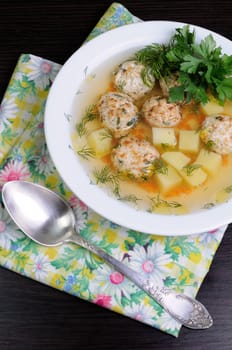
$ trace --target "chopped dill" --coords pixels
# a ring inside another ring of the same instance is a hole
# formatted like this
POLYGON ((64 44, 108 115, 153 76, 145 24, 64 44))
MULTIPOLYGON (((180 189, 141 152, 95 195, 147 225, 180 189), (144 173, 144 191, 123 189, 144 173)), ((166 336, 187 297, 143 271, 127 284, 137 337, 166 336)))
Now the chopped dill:
POLYGON ((199 169, 200 167, 201 169, 201 165, 199 164, 189 164, 185 166, 184 165, 183 169, 187 176, 192 176, 195 170, 199 169))
POLYGON ((161 143, 161 146, 164 151, 168 150, 170 146, 169 145, 168 143, 161 143))
POLYGON ((131 195, 126 195, 122 197, 119 197, 118 200, 129 202, 137 204, 138 201, 141 200, 141 199, 137 197, 133 194, 129 194, 131 195))
POLYGON ((232 185, 228 186, 223 190, 227 193, 231 193, 232 191, 232 185))
POLYGON ((158 174, 168 175, 168 168, 163 160, 159 158, 160 159, 155 159, 153 163, 154 171, 155 174, 160 173, 158 174))
POLYGON ((163 76, 167 76, 171 74, 168 63, 166 58, 166 54, 168 49, 165 45, 156 44, 152 44, 142 49, 135 54, 135 58, 138 62, 142 63, 145 67, 145 69, 142 73, 142 77, 145 83, 146 79, 147 81, 151 80, 149 77, 151 73, 156 79, 160 79, 163 76))
POLYGON ((117 84, 117 86, 118 90, 122 92, 123 91, 126 84, 126 82, 127 81, 123 80, 121 81, 117 84))
POLYGON ((150 198, 150 199, 152 203, 151 211, 153 211, 155 207, 156 208, 164 207, 171 208, 177 208, 182 206, 183 205, 175 201, 169 201, 171 202, 161 199, 159 195, 158 195, 155 197, 150 198))
POLYGON ((88 160, 90 158, 94 158, 95 154, 94 150, 86 145, 84 145, 81 149, 77 150, 76 151, 79 156, 86 160, 88 160))
POLYGON ((111 169, 107 166, 104 166, 102 169, 98 170, 99 169, 94 169, 92 174, 96 182, 96 184, 110 184, 114 187, 113 192, 117 197, 120 197, 119 188, 119 182, 120 178, 119 175, 112 173, 111 169))
POLYGON ((83 117, 81 121, 81 122, 76 125, 76 129, 79 136, 82 137, 87 132, 86 125, 88 122, 92 121, 97 118, 98 112, 97 114, 97 109, 95 104, 92 104, 87 108, 83 117))
POLYGON ((141 77, 145 85, 146 85, 150 88, 152 88, 154 84, 154 80, 150 70, 146 68, 144 68, 141 73, 141 77))
POLYGON ((211 202, 212 203, 206 203, 203 207, 202 209, 210 209, 214 207, 215 205, 215 204, 211 202))
POLYGON ((210 140, 205 144, 205 148, 209 151, 210 151, 214 148, 215 144, 216 143, 212 140, 210 140))
POLYGON ((113 135, 112 137, 112 134, 109 129, 105 129, 101 131, 100 136, 100 140, 108 139, 112 139, 113 135))

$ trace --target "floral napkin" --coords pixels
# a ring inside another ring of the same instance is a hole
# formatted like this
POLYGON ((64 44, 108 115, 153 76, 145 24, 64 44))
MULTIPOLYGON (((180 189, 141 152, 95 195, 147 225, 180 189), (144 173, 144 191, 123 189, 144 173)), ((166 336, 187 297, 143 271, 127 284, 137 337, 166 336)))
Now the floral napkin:
MULTIPOLYGON (((26 180, 41 184, 57 192, 70 202, 77 219, 76 228, 82 236, 94 243, 141 274, 157 283, 194 297, 208 271, 214 255, 223 237, 226 227, 196 235, 173 237, 164 237, 154 235, 148 235, 118 226, 95 213, 70 192, 59 176, 49 156, 44 138, 43 119, 44 109, 49 89, 61 66, 48 60, 29 54, 21 54, 0 107, 0 184, 13 180, 26 180)), ((69 244, 54 248, 42 247, 28 239, 14 224, 2 206, 0 210, 0 265, 48 285, 132 318, 173 335, 178 336, 181 325, 173 319, 153 300, 121 274, 93 254, 78 246, 69 244)), ((88 38, 89 40, 107 30, 123 25, 139 21, 121 4, 113 3, 98 23, 88 38)))

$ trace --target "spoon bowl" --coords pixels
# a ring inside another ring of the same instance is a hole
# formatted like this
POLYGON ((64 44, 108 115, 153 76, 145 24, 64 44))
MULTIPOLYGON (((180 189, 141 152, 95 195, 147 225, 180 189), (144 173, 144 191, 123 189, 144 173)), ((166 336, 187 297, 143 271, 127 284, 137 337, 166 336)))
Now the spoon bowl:
POLYGON ((181 293, 177 293, 173 290, 169 288, 156 286, 149 280, 145 279, 132 269, 108 254, 103 250, 87 241, 83 238, 74 230, 75 222, 74 214, 70 206, 63 199, 53 192, 42 186, 28 182, 22 181, 11 181, 4 185, 2 191, 2 196, 5 207, 14 221, 23 232, 34 241, 45 246, 56 246, 68 242, 73 242, 87 249, 102 258, 133 282, 155 300, 174 318, 180 323, 189 328, 198 329, 202 329, 209 328, 213 323, 212 318, 206 309, 200 302, 181 293))
POLYGON ((17 224, 21 230, 27 234, 27 236, 36 242, 45 246, 55 246, 63 244, 72 235, 75 223, 75 218, 73 212, 66 202, 54 192, 49 191, 45 188, 28 182, 18 181, 12 181, 4 185, 3 192, 4 202, 6 207, 12 218, 17 224))

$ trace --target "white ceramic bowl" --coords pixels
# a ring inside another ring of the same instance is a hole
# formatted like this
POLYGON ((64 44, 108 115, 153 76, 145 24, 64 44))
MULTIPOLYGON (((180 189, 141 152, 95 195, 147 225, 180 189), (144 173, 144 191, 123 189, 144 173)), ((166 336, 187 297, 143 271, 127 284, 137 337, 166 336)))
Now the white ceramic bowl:
MULTIPOLYGON (((182 27, 185 23, 161 21, 150 21, 127 25, 110 31, 101 35, 84 45, 73 54, 64 65, 58 74, 50 90, 45 111, 45 132, 48 149, 56 167, 63 180, 74 193, 91 208, 104 217, 118 224, 132 229, 151 234, 174 235, 183 235, 202 232, 219 227, 224 224, 230 223, 232 216, 232 201, 218 205, 210 209, 202 210, 185 215, 176 216, 170 215, 160 215, 143 211, 138 211, 122 201, 118 201, 114 196, 110 196, 98 186, 91 185, 89 177, 80 160, 71 147, 71 130, 73 126, 73 107, 82 109, 96 96, 96 92, 104 92, 106 88, 102 76, 107 77, 116 65, 131 56, 134 52, 143 47, 154 42, 167 43, 177 28, 182 27), (96 74, 95 79, 89 79, 86 84, 86 75, 90 76, 96 74)), ((190 29, 195 29, 197 41, 211 33, 226 54, 232 54, 232 42, 222 36, 203 28, 191 25, 190 29)))

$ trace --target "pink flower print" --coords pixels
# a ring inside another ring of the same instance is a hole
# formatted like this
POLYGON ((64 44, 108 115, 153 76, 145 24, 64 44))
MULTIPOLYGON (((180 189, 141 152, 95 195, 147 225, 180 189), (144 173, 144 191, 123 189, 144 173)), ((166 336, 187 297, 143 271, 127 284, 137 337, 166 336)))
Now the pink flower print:
POLYGON ((86 211, 88 210, 88 208, 85 203, 84 203, 80 200, 79 199, 78 203, 81 208, 86 211))
POLYGON ((216 229, 208 231, 209 234, 213 234, 217 233, 218 229, 216 229))
POLYGON ((11 160, 0 172, 0 181, 3 182, 7 182, 15 180, 25 180, 29 178, 31 174, 30 173, 26 165, 25 165, 21 162, 17 160, 11 160))
POLYGON ((134 318, 134 319, 138 321, 142 321, 143 320, 143 316, 139 313, 135 315, 134 318))
POLYGON ((111 302, 112 298, 111 296, 107 295, 98 294, 95 300, 94 301, 96 304, 106 308, 111 306, 111 302))
POLYGON ((121 284, 123 282, 124 278, 124 276, 120 273, 116 271, 110 274, 110 280, 112 284, 121 284))
POLYGON ((135 285, 131 281, 126 278, 120 273, 114 270, 107 264, 103 264, 98 268, 94 278, 90 284, 90 291, 99 295, 110 295, 112 298, 112 305, 119 300, 121 300, 122 294, 126 297, 130 299, 130 294, 135 292, 135 285), (96 292, 97 289, 97 294, 96 292))
POLYGON ((144 272, 149 273, 151 273, 153 271, 154 267, 154 263, 150 260, 145 260, 142 264, 142 268, 144 272))
POLYGON ((47 61, 42 61, 41 66, 41 71, 45 74, 51 73, 50 72, 52 68, 52 65, 47 61))
POLYGON ((72 208, 73 206, 73 208, 77 206, 78 202, 78 200, 76 196, 72 195, 69 200, 69 202, 71 206, 72 208))
POLYGON ((36 126, 40 129, 43 129, 44 128, 44 124, 45 123, 41 122, 36 126))

